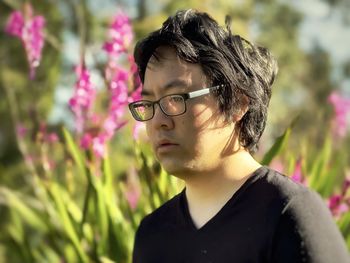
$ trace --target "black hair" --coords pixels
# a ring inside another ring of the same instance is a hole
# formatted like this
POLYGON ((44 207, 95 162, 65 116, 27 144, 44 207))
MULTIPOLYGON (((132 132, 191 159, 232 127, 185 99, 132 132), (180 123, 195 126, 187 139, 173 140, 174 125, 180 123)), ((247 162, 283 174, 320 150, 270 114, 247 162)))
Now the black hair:
POLYGON ((240 36, 232 34, 230 26, 231 17, 226 17, 226 28, 219 26, 217 22, 206 13, 191 9, 179 11, 165 21, 160 29, 153 32, 137 43, 134 52, 135 60, 138 67, 140 78, 143 83, 147 65, 151 57, 157 58, 157 48, 161 46, 169 46, 174 48, 179 58, 190 63, 197 63, 201 66, 211 86, 223 84, 225 86, 220 93, 216 95, 221 112, 229 119, 240 109, 244 102, 244 97, 249 98, 248 110, 236 125, 238 127, 240 144, 252 153, 256 151, 259 140, 264 130, 267 117, 267 110, 271 95, 271 88, 278 70, 277 63, 267 48, 254 45, 240 36))

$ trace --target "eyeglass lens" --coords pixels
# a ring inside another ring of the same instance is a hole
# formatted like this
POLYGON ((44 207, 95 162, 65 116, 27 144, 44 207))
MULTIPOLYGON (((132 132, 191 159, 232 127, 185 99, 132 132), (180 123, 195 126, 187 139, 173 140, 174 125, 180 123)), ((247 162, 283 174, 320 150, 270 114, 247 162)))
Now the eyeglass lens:
MULTIPOLYGON (((179 115, 185 112, 185 102, 183 97, 179 95, 171 95, 163 98, 159 101, 160 106, 163 112, 168 115, 170 116, 179 115)), ((154 113, 154 106, 152 102, 145 101, 141 101, 132 105, 132 109, 136 118, 139 120, 147 120, 152 118, 154 113)))

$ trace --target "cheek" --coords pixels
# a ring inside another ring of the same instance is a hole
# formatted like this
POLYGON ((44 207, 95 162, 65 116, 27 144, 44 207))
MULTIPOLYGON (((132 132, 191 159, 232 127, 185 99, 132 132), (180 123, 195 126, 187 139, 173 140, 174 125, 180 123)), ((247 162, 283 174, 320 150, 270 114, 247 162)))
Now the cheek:
POLYGON ((193 107, 189 115, 191 116, 191 117, 190 121, 192 129, 198 133, 204 133, 212 129, 214 124, 213 119, 214 121, 214 113, 212 109, 206 106, 202 105, 195 105, 197 106, 193 107))

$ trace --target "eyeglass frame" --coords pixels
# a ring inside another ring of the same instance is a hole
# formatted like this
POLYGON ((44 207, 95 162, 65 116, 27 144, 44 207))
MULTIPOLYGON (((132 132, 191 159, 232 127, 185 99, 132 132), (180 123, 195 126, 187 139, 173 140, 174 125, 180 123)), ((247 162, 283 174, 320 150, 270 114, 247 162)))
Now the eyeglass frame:
POLYGON ((196 98, 201 96, 206 95, 213 91, 215 91, 224 86, 222 83, 221 85, 219 85, 207 88, 201 89, 187 93, 177 94, 172 94, 166 95, 162 97, 156 101, 144 100, 140 100, 132 102, 128 104, 129 110, 136 121, 144 122, 150 120, 154 117, 155 113, 155 104, 159 104, 158 105, 163 114, 170 117, 182 115, 186 113, 187 107, 186 101, 190 99, 196 98), (160 103, 161 100, 170 96, 181 96, 183 99, 184 107, 184 111, 178 114, 170 114, 166 113, 160 103), (133 105, 139 103, 142 102, 147 102, 151 104, 152 106, 153 112, 150 118, 143 120, 138 119, 134 113, 133 108, 134 110, 133 105))

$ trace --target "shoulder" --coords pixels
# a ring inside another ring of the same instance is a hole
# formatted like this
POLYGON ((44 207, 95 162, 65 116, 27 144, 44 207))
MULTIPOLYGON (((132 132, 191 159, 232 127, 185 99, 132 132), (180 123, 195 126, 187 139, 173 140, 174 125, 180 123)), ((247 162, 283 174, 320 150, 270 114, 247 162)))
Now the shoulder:
POLYGON ((283 202, 283 209, 281 212, 282 214, 287 212, 302 216, 307 218, 315 213, 318 214, 323 213, 328 216, 332 216, 324 201, 320 194, 314 190, 300 183, 296 182, 289 177, 285 175, 266 167, 267 172, 263 183, 267 184, 266 188, 273 192, 274 196, 280 198, 283 202))
POLYGON ((265 174, 262 178, 264 179, 265 183, 269 185, 274 191, 282 197, 289 199, 289 198, 293 197, 299 193, 310 192, 309 188, 297 182, 296 182, 289 177, 270 168, 264 166, 265 170, 265 174))
POLYGON ((285 262, 292 259, 296 262, 349 262, 349 257, 344 240, 325 202, 319 193, 301 184, 294 181, 288 177, 275 171, 269 169, 265 177, 265 182, 272 190, 281 202, 280 210, 273 239, 273 262, 285 262))
POLYGON ((265 188, 272 193, 273 198, 280 200, 281 206, 280 215, 288 215, 292 216, 296 223, 305 223, 309 224, 317 218, 320 220, 324 218, 328 220, 333 220, 331 213, 322 197, 314 190, 300 183, 294 181, 289 177, 271 169, 267 168, 267 173, 262 183, 262 184, 266 184, 265 188))
POLYGON ((278 216, 290 203, 293 199, 293 204, 302 206, 303 207, 307 206, 308 202, 295 202, 299 200, 312 199, 313 202, 320 202, 320 198, 318 194, 304 185, 294 181, 289 177, 266 166, 263 166, 253 175, 245 192, 244 199, 248 199, 248 202, 256 202, 256 197, 264 204, 268 210, 272 209, 276 214, 278 216))
POLYGON ((255 191, 262 199, 262 201, 279 203, 281 209, 280 213, 284 209, 303 209, 309 206, 325 207, 325 203, 322 199, 320 195, 312 189, 302 184, 291 179, 290 177, 276 171, 265 166, 264 165, 254 180, 252 191, 255 191))

